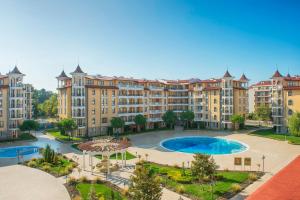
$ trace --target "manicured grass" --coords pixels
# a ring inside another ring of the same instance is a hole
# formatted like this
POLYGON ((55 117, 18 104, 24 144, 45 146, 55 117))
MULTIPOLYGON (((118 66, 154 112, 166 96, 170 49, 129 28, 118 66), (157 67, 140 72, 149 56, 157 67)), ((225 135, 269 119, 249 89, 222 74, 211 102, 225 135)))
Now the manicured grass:
MULTIPOLYGON (((98 183, 94 183, 93 186, 97 195, 99 198, 100 200, 100 197, 104 197, 104 199, 111 199, 112 194, 112 190, 114 193, 114 199, 117 200, 126 200, 126 198, 122 197, 120 193, 119 192, 114 190, 108 186, 104 184, 98 183)), ((91 189, 92 184, 90 183, 78 183, 76 186, 76 188, 79 192, 83 200, 88 200, 88 196, 91 189)))
POLYGON ((33 158, 33 159, 27 162, 24 164, 30 167, 37 168, 44 171, 49 173, 57 177, 66 175, 72 172, 73 168, 74 168, 78 165, 76 163, 68 159, 61 155, 59 155, 56 163, 53 164, 51 163, 44 162, 43 158, 39 158, 37 159, 33 158))
POLYGON ((82 138, 74 137, 70 137, 67 135, 62 135, 59 130, 53 129, 49 129, 51 130, 47 130, 47 134, 48 133, 57 139, 62 141, 66 141, 77 142, 82 140, 82 138))
MULTIPOLYGON (((127 151, 126 152, 126 160, 130 160, 136 158, 136 156, 132 154, 127 151)), ((121 160, 122 158, 121 154, 119 152, 117 155, 117 160, 121 160)), ((112 160, 116 159, 116 154, 114 154, 110 156, 110 159, 114 159, 112 160)), ((94 156, 99 159, 102 159, 102 157, 103 156, 99 155, 94 156)))
POLYGON ((258 136, 282 141, 286 140, 291 144, 300 145, 300 137, 298 137, 286 134, 281 134, 275 133, 273 129, 267 129, 263 130, 258 130, 251 133, 249 134, 252 135, 258 136))
POLYGON ((36 137, 28 133, 23 133, 19 135, 18 138, 13 139, 1 140, 0 142, 8 142, 21 141, 32 140, 36 140, 36 137))
MULTIPOLYGON (((190 169, 185 169, 184 175, 181 168, 174 167, 170 166, 165 166, 154 163, 146 163, 145 166, 152 170, 162 178, 162 183, 168 188, 175 191, 180 192, 189 196, 195 199, 202 199, 206 200, 211 199, 212 195, 211 194, 211 185, 208 183, 204 183, 200 184, 192 175, 190 169), (177 189, 181 187, 180 191, 177 189)), ((232 184, 237 184, 244 185, 249 182, 248 175, 249 177, 250 172, 236 171, 217 171, 217 180, 213 187, 213 199, 217 199, 222 197, 227 199, 228 195, 229 194, 233 195, 235 193, 231 190, 232 184)))

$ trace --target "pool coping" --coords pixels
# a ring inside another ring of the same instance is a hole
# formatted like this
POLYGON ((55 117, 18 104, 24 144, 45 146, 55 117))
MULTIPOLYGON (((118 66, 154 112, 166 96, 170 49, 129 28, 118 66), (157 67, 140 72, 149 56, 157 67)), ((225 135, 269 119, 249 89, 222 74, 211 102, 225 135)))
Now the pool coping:
POLYGON ((247 144, 238 140, 233 139, 229 139, 219 136, 214 137, 210 136, 181 136, 177 137, 174 137, 166 138, 160 141, 159 144, 160 147, 168 151, 169 152, 174 152, 184 154, 198 154, 196 153, 192 153, 177 151, 169 149, 163 146, 162 143, 169 140, 173 139, 184 138, 200 138, 198 137, 205 138, 218 138, 223 139, 229 141, 237 142, 241 144, 246 147, 246 149, 242 151, 232 153, 218 154, 204 154, 207 155, 216 156, 233 155, 243 153, 249 150, 250 148, 251 147, 247 144))
MULTIPOLYGON (((3 149, 11 149, 19 147, 30 147, 39 149, 42 147, 36 146, 32 146, 28 145, 22 146, 23 145, 19 146, 15 146, 5 147, 1 147, 0 150, 3 149)), ((0 159, 12 158, 16 158, 19 156, 15 155, 17 156, 13 156, 1 157, 0 155, 0 159)), ((31 155, 35 153, 37 152, 35 152, 30 154, 24 155, 21 156, 26 156, 31 155)))

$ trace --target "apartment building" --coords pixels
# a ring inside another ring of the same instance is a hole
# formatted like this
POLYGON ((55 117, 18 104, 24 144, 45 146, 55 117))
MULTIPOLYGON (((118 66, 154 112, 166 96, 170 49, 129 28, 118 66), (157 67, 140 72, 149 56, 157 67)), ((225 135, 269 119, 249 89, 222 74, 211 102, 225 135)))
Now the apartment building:
POLYGON ((273 123, 274 127, 278 133, 289 131, 287 129, 288 118, 295 112, 300 112, 300 76, 292 76, 288 74, 284 77, 277 69, 271 79, 272 88, 271 93, 272 113, 273 123))
POLYGON ((172 110, 179 116, 181 112, 188 110, 194 111, 196 116, 195 121, 204 122, 207 127, 214 128, 231 128, 230 117, 234 114, 246 115, 248 112, 248 80, 244 74, 240 79, 236 80, 227 71, 223 77, 219 79, 200 80, 196 79, 184 80, 150 80, 121 77, 112 77, 97 75, 87 75, 78 65, 74 72, 70 73, 68 77, 64 71, 57 77, 58 83, 58 114, 60 119, 72 117, 76 122, 78 126, 77 135, 82 136, 86 135, 90 136, 102 134, 106 134, 107 130, 110 125, 110 120, 114 117, 121 117, 125 122, 125 124, 135 128, 134 117, 139 114, 144 115, 147 119, 147 127, 150 128, 165 126, 162 119, 163 114, 168 110, 172 110))
POLYGON ((17 138, 20 132, 19 129, 19 125, 22 124, 23 120, 32 118, 32 97, 33 89, 32 85, 23 83, 23 78, 25 75, 19 71, 19 70, 16 66, 14 69, 5 75, 0 75, 0 139, 17 138))
POLYGON ((271 108, 271 100, 272 86, 272 82, 268 80, 266 81, 261 81, 257 83, 250 86, 249 89, 249 112, 252 113, 256 111, 258 107, 264 106, 267 107, 271 108))

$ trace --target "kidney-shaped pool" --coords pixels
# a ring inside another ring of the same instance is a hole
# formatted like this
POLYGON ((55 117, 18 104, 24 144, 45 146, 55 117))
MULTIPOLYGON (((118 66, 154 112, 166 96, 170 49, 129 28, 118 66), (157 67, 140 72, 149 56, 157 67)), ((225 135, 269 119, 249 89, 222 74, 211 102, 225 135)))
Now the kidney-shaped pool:
POLYGON ((171 151, 174 151, 186 153, 198 153, 214 155, 230 154, 239 153, 247 150, 248 146, 245 144, 235 140, 231 140, 223 138, 216 137, 196 136, 192 136, 188 137, 179 137, 166 139, 162 141, 161 141, 160 145, 164 148, 171 151))

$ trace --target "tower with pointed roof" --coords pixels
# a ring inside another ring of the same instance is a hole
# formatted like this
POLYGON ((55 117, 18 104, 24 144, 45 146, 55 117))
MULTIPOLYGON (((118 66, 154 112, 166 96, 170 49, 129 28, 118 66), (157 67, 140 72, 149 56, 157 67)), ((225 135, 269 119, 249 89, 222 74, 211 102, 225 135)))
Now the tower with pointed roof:
POLYGON ((86 94, 85 81, 85 77, 87 74, 83 72, 83 71, 79 65, 78 64, 75 70, 75 71, 71 73, 72 77, 71 76, 72 84, 72 118, 75 120, 78 127, 78 135, 83 136, 87 134, 86 123, 86 97, 85 99, 86 94))
POLYGON ((222 124, 223 128, 228 129, 226 128, 231 128, 231 116, 232 116, 234 111, 233 102, 234 101, 233 96, 233 81, 234 77, 232 76, 231 75, 227 69, 225 73, 223 76, 221 85, 222 91, 222 124))
POLYGON ((32 119, 32 97, 33 89, 32 85, 23 83, 23 78, 25 75, 19 70, 17 66, 13 66, 15 67, 5 75, 0 75, 0 99, 2 107, 1 109, 0 122, 5 124, 0 127, 0 139, 17 138, 20 132, 19 127, 25 119, 32 119))
POLYGON ((284 78, 282 75, 277 69, 271 78, 272 86, 272 92, 271 96, 272 96, 271 100, 272 104, 272 112, 273 124, 275 128, 278 133, 285 131, 283 126, 284 122, 284 104, 283 85, 284 78))

